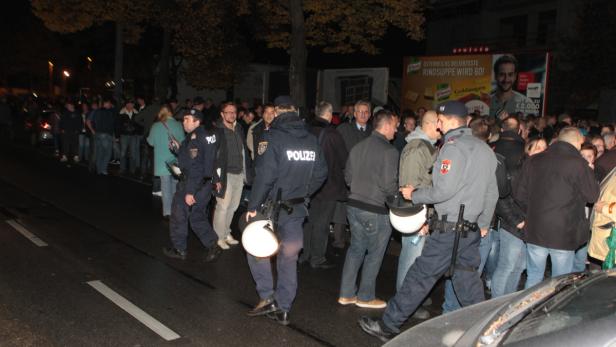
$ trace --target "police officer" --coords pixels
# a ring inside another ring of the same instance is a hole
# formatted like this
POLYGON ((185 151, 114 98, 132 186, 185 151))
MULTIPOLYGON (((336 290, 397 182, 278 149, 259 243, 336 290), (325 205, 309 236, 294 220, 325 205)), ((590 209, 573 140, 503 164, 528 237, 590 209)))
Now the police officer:
MULTIPOLYGON (((167 257, 182 259, 186 259, 187 240, 189 225, 201 242, 208 250, 204 261, 213 261, 219 256, 222 250, 216 245, 217 237, 208 219, 207 207, 211 198, 213 186, 212 179, 214 174, 215 160, 218 147, 217 139, 214 131, 201 126, 204 116, 200 111, 193 109, 184 111, 183 126, 187 135, 177 150, 177 164, 181 171, 180 179, 172 203, 172 208, 170 222, 170 238, 174 247, 162 249, 167 257)), ((175 142, 173 145, 178 146, 175 142)))
POLYGON ((270 131, 266 132, 257 149, 257 154, 254 179, 246 216, 247 221, 256 216, 256 211, 267 199, 274 200, 280 188, 282 203, 293 208, 280 211, 276 232, 281 243, 276 257, 277 273, 277 285, 273 280, 270 258, 257 258, 247 254, 248 262, 261 301, 247 315, 252 316, 266 315, 283 325, 289 324, 289 312, 297 291, 297 259, 303 243, 303 223, 307 213, 304 200, 311 195, 320 187, 327 177, 327 164, 315 136, 309 133, 304 123, 299 117, 298 113, 288 97, 276 99, 276 117, 272 123, 270 131))
POLYGON ((456 101, 447 101, 437 108, 439 128, 444 135, 444 143, 433 168, 433 186, 414 190, 414 186, 408 186, 401 189, 403 196, 419 204, 434 204, 438 220, 431 236, 427 239, 422 253, 408 271, 401 287, 389 302, 380 321, 363 316, 358 323, 365 332, 385 342, 399 332, 399 328, 418 307, 440 277, 446 273, 452 263, 452 257, 456 233, 460 232, 456 226, 461 203, 466 206, 463 217, 466 227, 465 232, 461 232, 452 279, 457 296, 462 306, 470 305, 484 300, 483 284, 476 270, 480 263, 479 246, 480 238, 487 233, 498 197, 495 172, 497 163, 494 153, 484 142, 473 136, 471 130, 466 125, 467 110, 463 103, 456 101))

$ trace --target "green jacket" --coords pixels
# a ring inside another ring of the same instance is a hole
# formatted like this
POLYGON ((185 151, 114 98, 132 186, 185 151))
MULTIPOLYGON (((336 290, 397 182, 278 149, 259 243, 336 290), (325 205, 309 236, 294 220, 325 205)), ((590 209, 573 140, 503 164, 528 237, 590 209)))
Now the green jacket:
POLYGON ((166 124, 169 130, 160 122, 155 122, 151 128, 147 140, 148 144, 154 147, 154 176, 165 176, 171 174, 166 165, 166 161, 173 160, 175 157, 169 148, 169 135, 172 135, 180 143, 184 140, 185 136, 181 123, 172 118, 166 119, 166 124))

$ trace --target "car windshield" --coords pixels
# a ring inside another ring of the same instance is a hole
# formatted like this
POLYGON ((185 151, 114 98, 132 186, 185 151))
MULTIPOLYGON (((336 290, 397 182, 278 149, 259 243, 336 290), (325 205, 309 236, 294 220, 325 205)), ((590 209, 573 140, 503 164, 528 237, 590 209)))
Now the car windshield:
POLYGON ((616 288, 616 276, 607 276, 596 279, 587 285, 573 286, 554 296, 541 307, 527 316, 511 329, 509 333, 504 339, 502 345, 506 346, 511 343, 523 341, 527 339, 569 328, 582 322, 587 322, 610 316, 616 316, 616 302, 614 298, 614 288, 616 288))

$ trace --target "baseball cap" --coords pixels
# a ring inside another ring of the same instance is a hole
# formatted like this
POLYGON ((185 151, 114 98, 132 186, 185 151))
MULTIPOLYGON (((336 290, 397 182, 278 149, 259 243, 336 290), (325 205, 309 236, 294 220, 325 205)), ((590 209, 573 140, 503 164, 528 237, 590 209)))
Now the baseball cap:
POLYGON ((468 115, 468 111, 464 103, 457 101, 447 101, 438 105, 437 110, 437 114, 456 116, 462 118, 466 117, 468 115))

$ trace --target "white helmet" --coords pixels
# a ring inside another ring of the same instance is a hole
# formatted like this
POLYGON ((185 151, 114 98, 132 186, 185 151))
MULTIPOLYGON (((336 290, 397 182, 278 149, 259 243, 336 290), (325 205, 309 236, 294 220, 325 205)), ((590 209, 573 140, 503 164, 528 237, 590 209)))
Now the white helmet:
POLYGON ((272 229, 272 224, 271 220, 257 220, 252 222, 251 222, 244 228, 241 241, 244 248, 249 254, 259 258, 266 258, 272 256, 278 251, 279 243, 277 238, 272 229))
POLYGON ((416 205, 410 202, 397 195, 387 199, 387 204, 390 209, 389 215, 391 224, 395 229, 402 233, 409 234, 419 231, 425 223, 427 219, 427 209, 425 205, 416 205))

